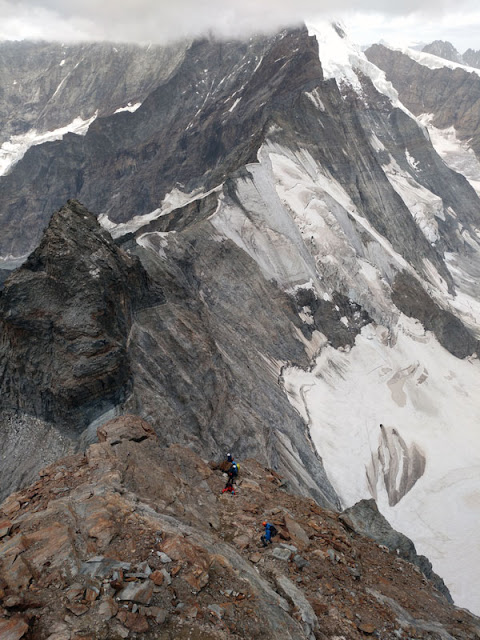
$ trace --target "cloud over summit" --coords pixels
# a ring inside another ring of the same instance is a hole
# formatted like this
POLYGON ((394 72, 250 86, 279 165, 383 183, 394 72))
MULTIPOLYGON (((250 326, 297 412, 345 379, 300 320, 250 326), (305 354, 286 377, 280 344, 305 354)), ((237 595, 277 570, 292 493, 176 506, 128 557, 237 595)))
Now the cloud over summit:
POLYGON ((389 0, 364 0, 354 3, 350 0, 151 0, 69 0, 0 0, 0 10, 2 17, 0 28, 0 39, 36 38, 62 40, 101 40, 151 42, 164 42, 190 36, 196 36, 212 31, 219 35, 227 37, 244 36, 254 32, 269 31, 308 20, 341 16, 351 11, 376 14, 387 14, 393 18, 417 14, 419 21, 453 11, 472 12, 478 10, 471 0, 409 0, 393 3, 389 0))

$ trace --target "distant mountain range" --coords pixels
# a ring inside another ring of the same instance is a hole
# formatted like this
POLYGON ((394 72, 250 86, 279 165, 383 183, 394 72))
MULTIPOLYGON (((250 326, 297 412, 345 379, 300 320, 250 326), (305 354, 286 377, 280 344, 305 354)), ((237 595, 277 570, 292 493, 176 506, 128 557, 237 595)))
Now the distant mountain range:
POLYGON ((454 46, 450 42, 446 41, 437 40, 423 47, 422 51, 429 53, 453 62, 477 68, 480 68, 480 50, 467 49, 463 54, 460 54, 454 46))

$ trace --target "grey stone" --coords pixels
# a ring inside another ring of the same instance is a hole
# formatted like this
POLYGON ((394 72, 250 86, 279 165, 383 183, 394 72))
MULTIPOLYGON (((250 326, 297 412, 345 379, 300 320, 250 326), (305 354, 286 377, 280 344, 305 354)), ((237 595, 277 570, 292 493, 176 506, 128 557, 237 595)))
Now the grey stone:
POLYGON ((118 593, 117 598, 121 601, 130 601, 142 604, 149 604, 153 595, 154 585, 151 580, 147 580, 144 582, 130 582, 118 593))
POLYGON ((161 562, 165 564, 171 562, 172 562, 172 560, 166 553, 159 551, 156 552, 156 553, 159 558, 160 558, 161 562))
POLYGON ((275 547, 272 551, 272 555, 276 558, 280 560, 287 561, 289 560, 292 554, 291 550, 280 547, 275 547))
POLYGON ((304 633, 309 640, 315 640, 315 633, 318 628, 318 619, 314 612, 312 607, 301 590, 283 574, 275 573, 275 580, 279 591, 299 612, 304 633))
POLYGON ((161 571, 164 577, 165 581, 166 584, 169 585, 172 583, 172 579, 170 573, 164 568, 162 568, 161 571))
POLYGON ((94 578, 104 578, 112 576, 113 572, 119 570, 128 571, 131 567, 130 563, 119 561, 101 556, 96 556, 83 563, 80 567, 79 573, 94 578))
POLYGON ((304 567, 309 565, 308 561, 306 561, 303 557, 298 554, 293 556, 293 561, 299 570, 303 569, 304 567))
POLYGON ((213 605, 208 605, 208 610, 215 614, 217 617, 221 619, 223 616, 223 610, 220 606, 216 604, 211 604, 213 605))
POLYGON ((152 570, 149 565, 147 561, 145 561, 137 565, 135 569, 140 573, 143 573, 147 578, 152 572, 152 570))
POLYGON ((97 614, 100 619, 105 621, 109 620, 115 616, 118 610, 118 606, 112 598, 108 598, 101 601, 98 609, 97 614))

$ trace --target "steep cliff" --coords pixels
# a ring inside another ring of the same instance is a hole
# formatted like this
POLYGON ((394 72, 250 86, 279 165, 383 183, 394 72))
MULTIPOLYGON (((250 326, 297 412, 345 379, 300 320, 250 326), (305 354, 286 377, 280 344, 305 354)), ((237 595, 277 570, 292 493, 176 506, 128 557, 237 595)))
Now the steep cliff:
POLYGON ((0 349, 0 381, 2 392, 2 408, 15 409, 54 422, 75 421, 81 429, 95 416, 118 404, 128 392, 129 368, 126 352, 127 340, 134 314, 139 307, 153 302, 156 298, 149 290, 148 277, 138 261, 117 248, 107 232, 100 227, 95 217, 76 201, 71 201, 53 216, 40 244, 23 265, 11 275, 0 295, 1 340, 0 349))
POLYGON ((480 158, 480 131, 479 127, 480 91, 480 76, 461 67, 453 68, 442 66, 434 68, 421 64, 404 53, 390 49, 381 45, 374 45, 366 51, 367 58, 385 72, 387 77, 397 89, 401 101, 416 115, 425 114, 433 114, 432 124, 439 129, 444 129, 453 125, 460 140, 467 140, 478 158, 480 158))
POLYGON ((113 114, 117 109, 137 108, 150 92, 167 79, 181 62, 189 43, 181 43, 168 47, 98 43, 66 44, 44 42, 6 41, 0 43, 1 92, 0 97, 1 145, 13 136, 39 136, 44 133, 70 126, 76 119, 84 121, 113 114))

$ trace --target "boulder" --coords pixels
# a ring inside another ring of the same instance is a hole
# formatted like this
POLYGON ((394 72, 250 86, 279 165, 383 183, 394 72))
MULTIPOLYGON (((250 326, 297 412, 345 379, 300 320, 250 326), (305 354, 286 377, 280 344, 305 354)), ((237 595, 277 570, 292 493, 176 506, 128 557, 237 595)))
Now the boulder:
POLYGON ((132 415, 125 415, 113 419, 105 423, 97 429, 97 433, 99 442, 106 442, 112 446, 119 444, 122 440, 140 442, 148 438, 156 438, 155 432, 149 423, 138 416, 132 415))
POLYGON ((292 518, 288 515, 285 515, 285 525, 291 538, 297 547, 301 550, 305 549, 310 545, 310 541, 308 536, 303 528, 292 518))
POLYGON ((15 616, 7 619, 0 619, 0 636, 1 640, 19 640, 27 633, 29 626, 23 618, 15 616))
POLYGON ((130 601, 148 605, 153 597, 154 582, 149 579, 144 582, 130 582, 118 593, 117 598, 121 601, 130 601))

